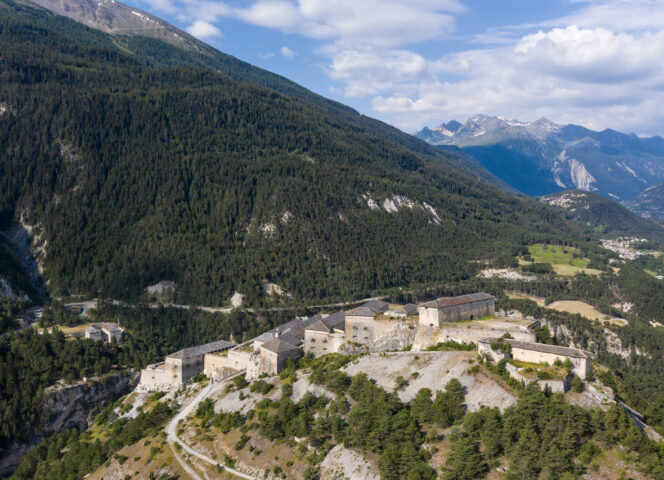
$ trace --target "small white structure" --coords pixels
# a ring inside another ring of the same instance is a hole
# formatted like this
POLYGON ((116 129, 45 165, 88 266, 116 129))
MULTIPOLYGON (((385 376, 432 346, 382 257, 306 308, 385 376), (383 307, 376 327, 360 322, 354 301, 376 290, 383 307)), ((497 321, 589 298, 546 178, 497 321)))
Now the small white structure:
POLYGON ((124 329, 112 324, 104 324, 101 329, 101 331, 104 336, 107 343, 111 343, 113 340, 118 341, 122 340, 124 335, 125 331, 124 329))
POLYGON ((101 329, 93 325, 90 325, 85 329, 84 336, 85 339, 89 339, 95 341, 103 341, 104 339, 104 334, 103 334, 101 329))
POLYGON ((243 302, 244 295, 238 292, 235 292, 231 298, 230 301, 232 307, 237 308, 242 307, 240 306, 244 303, 243 302))

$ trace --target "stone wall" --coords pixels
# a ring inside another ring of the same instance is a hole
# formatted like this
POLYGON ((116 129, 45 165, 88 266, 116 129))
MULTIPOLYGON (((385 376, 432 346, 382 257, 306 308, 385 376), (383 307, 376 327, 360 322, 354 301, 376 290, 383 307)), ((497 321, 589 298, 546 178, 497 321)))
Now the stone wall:
POLYGON ((312 330, 305 330, 304 337, 304 353, 311 353, 315 358, 326 354, 339 352, 340 348, 345 342, 345 335, 342 333, 329 333, 312 330))
POLYGON ((153 364, 148 366, 141 371, 140 378, 139 389, 148 391, 165 390, 171 388, 172 382, 166 381, 164 363, 153 364))
POLYGON ((303 354, 301 349, 292 350, 279 354, 266 349, 261 349, 252 353, 247 363, 246 372, 246 379, 251 380, 259 378, 262 374, 274 375, 278 374, 282 369, 286 367, 289 359, 297 360, 303 354))
POLYGON ((227 367, 236 370, 245 370, 247 367, 250 358, 252 354, 252 352, 240 350, 239 347, 228 351, 227 367))
POLYGON ((562 380, 545 380, 529 379, 521 375, 518 368, 508 362, 505 366, 507 371, 511 377, 521 382, 528 383, 537 380, 542 390, 548 389, 553 393, 564 393, 569 390, 572 376, 568 376, 562 380))
POLYGON ((573 368, 572 372, 582 379, 585 379, 590 367, 590 359, 582 358, 568 357, 564 355, 558 355, 553 353, 543 352, 532 350, 513 347, 512 346, 511 353, 513 359, 534 363, 539 363, 543 362, 551 365, 557 360, 564 362, 568 358, 572 362, 573 368))
POLYGON ((430 346, 441 342, 452 341, 460 343, 475 343, 487 338, 502 337, 505 333, 509 333, 515 340, 530 342, 536 341, 536 336, 534 332, 526 331, 517 331, 501 329, 477 328, 470 328, 470 326, 451 326, 433 327, 418 325, 417 332, 413 345, 413 350, 423 350, 430 346))
POLYGON ((510 358, 510 352, 496 351, 489 346, 491 345, 484 342, 477 342, 478 350, 478 354, 481 356, 486 356, 492 360, 496 364, 502 360, 510 358))
POLYGON ((204 357, 204 362, 203 373, 211 379, 220 377, 225 375, 224 371, 228 369, 228 356, 224 355, 206 354, 204 357))
POLYGON ((402 325, 413 325, 414 321, 405 319, 397 319, 382 317, 377 318, 352 316, 346 316, 345 329, 345 338, 346 342, 359 344, 370 345, 376 343, 377 340, 386 336, 402 325))

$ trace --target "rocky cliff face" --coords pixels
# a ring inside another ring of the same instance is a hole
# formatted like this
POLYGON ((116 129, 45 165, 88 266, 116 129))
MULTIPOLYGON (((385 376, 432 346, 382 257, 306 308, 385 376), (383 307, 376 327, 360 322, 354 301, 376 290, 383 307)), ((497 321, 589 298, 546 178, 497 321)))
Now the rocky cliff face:
POLYGON ((34 432, 34 436, 27 442, 15 445, 10 448, 8 454, 0 460, 0 477, 10 474, 18 465, 23 456, 33 447, 39 443, 43 438, 69 428, 76 428, 81 431, 86 429, 98 412, 121 396, 129 392, 136 378, 129 374, 119 374, 109 375, 99 379, 94 379, 72 385, 57 385, 47 389, 44 407, 49 414, 49 419, 38 432, 34 432))

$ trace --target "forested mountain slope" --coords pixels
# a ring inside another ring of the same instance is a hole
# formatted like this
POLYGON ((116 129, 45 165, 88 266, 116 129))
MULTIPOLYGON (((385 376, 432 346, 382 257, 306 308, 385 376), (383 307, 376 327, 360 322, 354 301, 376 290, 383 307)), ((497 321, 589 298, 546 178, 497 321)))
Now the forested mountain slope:
POLYGON ((654 221, 643 218, 620 204, 595 193, 578 190, 567 190, 562 192, 540 197, 540 201, 561 210, 567 218, 577 221, 594 229, 600 234, 606 236, 638 236, 664 243, 664 226, 654 221))
POLYGON ((664 183, 661 183, 648 188, 631 199, 622 203, 635 212, 646 218, 652 218, 660 221, 664 221, 664 183))
MULTIPOLYGON (((84 32, 79 29, 76 35, 88 42, 119 50, 143 64, 157 67, 184 66, 209 69, 235 80, 275 90, 280 93, 296 97, 313 103, 329 112, 358 127, 380 135, 411 150, 445 160, 450 157, 398 129, 372 118, 360 114, 352 108, 319 95, 282 76, 253 66, 232 56, 219 51, 160 19, 115 0, 92 1, 88 0, 40 0, 33 2, 25 0, 11 7, 20 11, 22 16, 27 17, 37 25, 62 32, 72 28, 72 22, 61 16, 52 14, 46 10, 30 8, 36 4, 89 26, 113 35, 105 35, 89 29, 84 32)), ((475 160, 455 155, 455 159, 466 174, 489 182, 501 188, 510 188, 478 164, 475 160)))
POLYGON ((409 284, 456 280, 474 275, 479 266, 473 260, 512 250, 519 244, 547 239, 578 239, 586 235, 537 202, 515 198, 466 175, 461 164, 412 139, 415 148, 336 114, 318 104, 235 81, 210 70, 173 67, 152 67, 112 45, 118 40, 60 17, 52 29, 41 17, 45 13, 5 1, 0 26, 1 77, 0 150, 3 158, 0 179, 0 212, 5 225, 23 214, 30 223, 43 226, 46 249, 44 272, 55 294, 80 293, 135 299, 145 287, 164 279, 177 282, 179 301, 220 304, 236 290, 257 298, 262 279, 274 280, 298 298, 345 298, 409 284))

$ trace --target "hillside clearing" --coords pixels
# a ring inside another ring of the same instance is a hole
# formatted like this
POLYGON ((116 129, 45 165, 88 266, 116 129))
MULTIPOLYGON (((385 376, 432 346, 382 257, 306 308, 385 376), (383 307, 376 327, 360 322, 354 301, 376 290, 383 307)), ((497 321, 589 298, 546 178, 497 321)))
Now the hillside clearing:
POLYGON ((625 326, 628 322, 623 319, 609 316, 600 312, 594 307, 584 302, 578 301, 557 301, 548 305, 547 308, 563 312, 567 312, 573 314, 579 314, 586 318, 604 323, 608 323, 620 326, 625 326))
POLYGON ((408 380, 408 384, 398 392, 399 398, 406 403, 413 399, 421 388, 430 388, 433 392, 444 389, 446 384, 453 378, 457 378, 466 389, 465 403, 469 411, 477 411, 483 406, 498 407, 501 411, 516 402, 517 396, 499 378, 480 369, 475 375, 469 371, 475 364, 476 351, 465 352, 457 351, 443 351, 441 352, 404 352, 389 354, 373 354, 365 356, 346 366, 343 371, 351 376, 360 373, 365 373, 381 387, 388 391, 393 391, 396 385, 396 378, 400 376, 408 380))
MULTIPOLYGON (((551 265, 557 275, 564 276, 573 276, 580 272, 589 275, 598 275, 603 272, 597 269, 587 268, 591 260, 580 257, 580 252, 577 248, 557 245, 547 245, 537 244, 528 247, 529 254, 534 263, 547 263, 551 265)), ((524 259, 519 259, 520 265, 526 265, 530 263, 524 259)))

